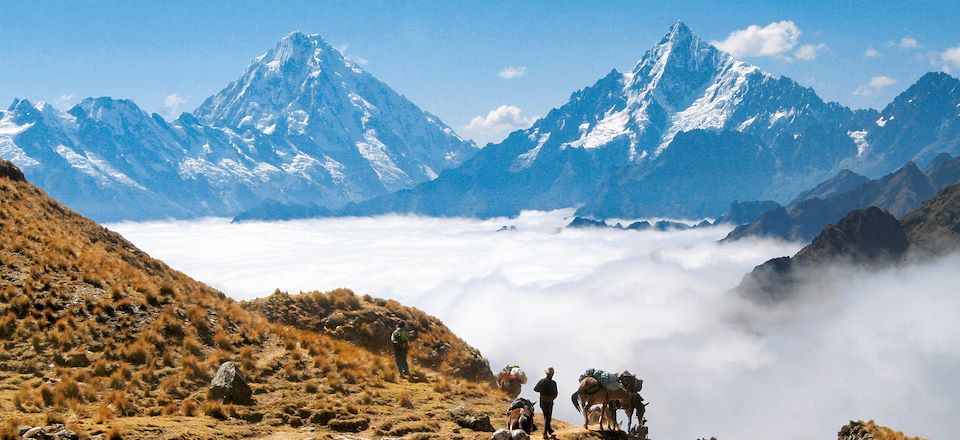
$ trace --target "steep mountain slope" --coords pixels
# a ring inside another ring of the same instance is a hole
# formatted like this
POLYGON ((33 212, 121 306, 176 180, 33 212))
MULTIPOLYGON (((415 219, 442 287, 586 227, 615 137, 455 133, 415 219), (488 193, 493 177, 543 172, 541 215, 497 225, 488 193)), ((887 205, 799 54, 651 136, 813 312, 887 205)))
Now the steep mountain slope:
MULTIPOLYGON (((845 192, 838 189, 860 180, 848 171, 841 172, 838 176, 819 185, 809 192, 809 196, 785 209, 781 208, 769 211, 754 221, 737 227, 724 240, 735 240, 751 236, 775 237, 790 240, 810 241, 826 225, 836 222, 849 211, 874 206, 887 210, 896 216, 902 215, 918 207, 938 190, 931 183, 931 179, 921 171, 914 163, 910 162, 895 172, 876 180, 869 180, 845 192), (829 195, 822 199, 815 194, 829 195)), ((960 159, 944 159, 936 170, 942 170, 937 177, 937 183, 955 183, 958 181, 947 182, 950 174, 946 172, 952 162, 960 159)))
POLYGON ((417 341, 419 350, 411 354, 416 364, 444 373, 478 382, 492 382, 494 378, 488 362, 477 351, 455 336, 441 321, 414 308, 405 307, 393 300, 388 300, 367 296, 357 297, 347 290, 327 293, 313 292, 292 295, 278 291, 269 296, 243 303, 244 308, 259 313, 271 321, 349 341, 384 355, 393 355, 392 346, 388 337, 401 319, 408 323, 408 328, 417 341))
POLYGON ((932 198, 926 202, 920 207, 900 219, 905 231, 913 244, 926 253, 936 254, 960 248, 960 185, 952 185, 941 190, 932 198))
POLYGON ((863 267, 884 267, 893 263, 901 263, 909 253, 918 258, 929 258, 945 253, 960 250, 960 184, 955 184, 943 189, 919 207, 898 220, 888 212, 874 206, 850 212, 835 224, 828 225, 812 242, 792 257, 781 257, 772 259, 756 267, 751 273, 746 275, 735 290, 746 297, 762 302, 776 302, 789 298, 798 284, 804 282, 801 276, 814 276, 819 270, 839 263, 854 264, 863 267))
POLYGON ((942 72, 932 72, 926 74, 884 108, 875 121, 855 136, 860 139, 862 155, 854 170, 860 171, 869 177, 882 174, 886 170, 910 160, 926 166, 938 153, 948 153, 954 156, 960 155, 960 80, 942 72))
POLYGON ((709 191, 719 175, 731 182, 743 177, 762 186, 743 185, 741 199, 762 197, 785 201, 839 169, 840 163, 857 155, 858 146, 850 135, 876 119, 875 111, 856 112, 834 103, 825 103, 811 90, 787 78, 776 78, 723 52, 696 36, 687 26, 678 22, 628 73, 613 71, 592 85, 574 93, 566 104, 553 110, 528 129, 513 133, 500 144, 488 147, 463 166, 414 189, 349 206, 345 213, 414 212, 429 214, 490 216, 516 213, 522 209, 543 209, 587 205, 580 214, 597 215, 719 214, 736 198, 709 191), (760 160, 753 169, 736 167, 721 154, 743 154, 760 160), (691 180, 687 187, 673 193, 672 204, 663 208, 661 195, 682 176, 691 180), (708 153, 701 158, 695 154, 669 153, 673 149, 708 153), (701 130, 691 137, 679 134, 701 130), (712 151, 713 145, 722 145, 721 151, 712 151))
POLYGON ((792 257, 781 257, 772 259, 754 268, 752 272, 746 275, 734 290, 747 297, 762 302, 776 302, 790 298, 793 294, 795 286, 804 282, 799 278, 809 271, 815 271, 818 265, 830 263, 851 263, 861 265, 881 265, 900 258, 906 251, 909 244, 905 233, 896 218, 887 212, 875 207, 870 207, 863 210, 852 211, 835 224, 829 225, 809 244, 792 257))
POLYGON ((46 104, 17 100, 0 115, 0 156, 19 165, 31 180, 67 204, 99 220, 230 215, 258 206, 265 199, 330 207, 383 194, 432 179, 443 170, 459 165, 477 151, 473 143, 462 139, 436 117, 425 112, 344 57, 320 37, 296 32, 282 39, 275 47, 253 60, 241 77, 207 100, 194 112, 169 123, 158 115, 148 115, 130 101, 107 98, 87 99, 65 113, 46 104))
MULTIPOLYGON (((120 236, 67 209, 27 182, 12 163, 0 161, 0 345, 0 437, 6 438, 20 423, 34 425, 60 422, 81 435, 103 434, 112 427, 123 432, 122 438, 241 438, 280 435, 282 439, 328 435, 337 431, 362 431, 364 437, 394 437, 417 432, 449 439, 459 427, 448 417, 427 417, 426 413, 443 414, 452 406, 464 402, 487 414, 499 413, 506 398, 493 391, 487 379, 492 374, 479 354, 424 313, 390 303, 385 309, 344 291, 312 295, 336 314, 357 315, 367 310, 393 322, 403 319, 427 328, 412 347, 413 359, 433 359, 430 365, 414 363, 416 378, 410 382, 396 378, 393 360, 378 347, 390 336, 346 325, 321 334, 271 322, 147 255, 120 236), (252 390, 253 404, 227 404, 208 396, 210 382, 222 361, 236 361, 252 390), (440 347, 446 347, 441 357, 431 357, 440 347)), ((462 438, 489 437, 463 430, 462 438)))
POLYGON ((715 224, 727 223, 737 225, 749 223, 755 220, 766 212, 782 207, 774 201, 734 201, 726 213, 720 217, 716 219, 715 224))

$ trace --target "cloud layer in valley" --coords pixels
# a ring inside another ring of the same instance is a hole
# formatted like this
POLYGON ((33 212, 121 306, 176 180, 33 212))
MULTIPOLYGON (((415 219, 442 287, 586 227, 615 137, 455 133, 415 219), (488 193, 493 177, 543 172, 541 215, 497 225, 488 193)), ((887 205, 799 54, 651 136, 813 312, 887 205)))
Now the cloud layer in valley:
POLYGON ((757 307, 728 292, 754 266, 772 257, 795 253, 799 244, 764 240, 716 244, 730 228, 722 227, 673 232, 600 230, 561 230, 566 212, 526 213, 516 220, 440 219, 396 216, 234 224, 221 219, 110 225, 149 253, 239 299, 269 294, 274 288, 292 291, 349 287, 360 293, 394 298, 442 318, 450 328, 489 357, 495 369, 510 361, 522 364, 535 380, 546 365, 557 367, 561 394, 556 410, 564 420, 578 421, 569 400, 579 373, 589 367, 636 372, 645 379, 644 397, 651 402, 647 415, 654 439, 687 439, 713 435, 723 438, 830 438, 849 419, 873 419, 914 435, 946 439, 959 427, 954 416, 960 407, 953 391, 960 387, 960 336, 956 323, 960 297, 956 295, 958 255, 925 265, 872 273, 841 271, 816 277, 801 299, 773 309, 757 307), (516 230, 494 233, 501 225, 516 225, 516 230))

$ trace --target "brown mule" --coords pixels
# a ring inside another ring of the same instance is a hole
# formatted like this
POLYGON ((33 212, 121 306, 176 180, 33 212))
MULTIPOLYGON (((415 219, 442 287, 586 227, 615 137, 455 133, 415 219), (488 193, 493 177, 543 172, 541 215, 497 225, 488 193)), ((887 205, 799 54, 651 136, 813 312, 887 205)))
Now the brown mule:
MULTIPOLYGON (((584 412, 584 428, 588 429, 588 422, 589 408, 593 405, 599 404, 603 406, 602 414, 607 412, 611 406, 615 409, 618 404, 622 406, 629 416, 628 423, 628 432, 632 426, 632 416, 635 411, 642 417, 644 407, 638 393, 626 390, 622 385, 612 391, 602 386, 595 378, 587 376, 581 381, 577 391, 571 397, 573 404, 578 412, 584 412)), ((607 430, 616 428, 615 416, 612 424, 607 419, 607 430)), ((600 429, 604 431, 604 425, 602 419, 600 429)))
POLYGON ((529 434, 534 430, 534 412, 533 408, 524 406, 508 411, 507 416, 507 429, 511 431, 519 429, 529 434))

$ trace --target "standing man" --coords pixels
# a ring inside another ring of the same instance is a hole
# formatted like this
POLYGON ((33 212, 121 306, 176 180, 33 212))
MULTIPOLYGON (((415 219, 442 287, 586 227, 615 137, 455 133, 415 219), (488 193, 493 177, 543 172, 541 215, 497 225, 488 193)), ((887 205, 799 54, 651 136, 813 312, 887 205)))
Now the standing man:
POLYGON ((400 321, 391 336, 391 340, 395 353, 396 364, 401 376, 405 377, 409 375, 409 371, 407 361, 408 342, 409 336, 406 329, 406 325, 404 321, 400 321))
POLYGON ((555 370, 552 366, 545 370, 546 377, 540 380, 534 387, 534 391, 539 393, 539 404, 543 413, 544 419, 544 424, 543 439, 553 438, 554 431, 551 425, 553 408, 555 399, 558 395, 557 383, 553 379, 555 370))

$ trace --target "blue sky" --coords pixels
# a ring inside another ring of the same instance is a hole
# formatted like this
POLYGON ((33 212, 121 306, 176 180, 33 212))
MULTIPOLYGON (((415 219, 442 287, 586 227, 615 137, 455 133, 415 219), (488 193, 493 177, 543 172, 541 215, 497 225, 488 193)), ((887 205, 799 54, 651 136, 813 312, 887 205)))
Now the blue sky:
POLYGON ((250 61, 292 30, 319 33, 392 87, 463 134, 481 141, 494 140, 566 101, 572 91, 592 83, 612 69, 628 70, 674 23, 680 19, 706 40, 723 41, 742 58, 769 72, 788 76, 815 89, 822 97, 855 107, 881 107, 925 72, 935 70, 960 73, 960 2, 913 1, 908 8, 896 2, 837 2, 799 1, 781 4, 770 2, 645 2, 477 2, 443 1, 261 2, 5 1, 0 10, 0 101, 4 106, 15 97, 46 101, 65 108, 90 95, 132 99, 148 111, 170 117, 180 111, 189 111, 237 77, 250 61))

